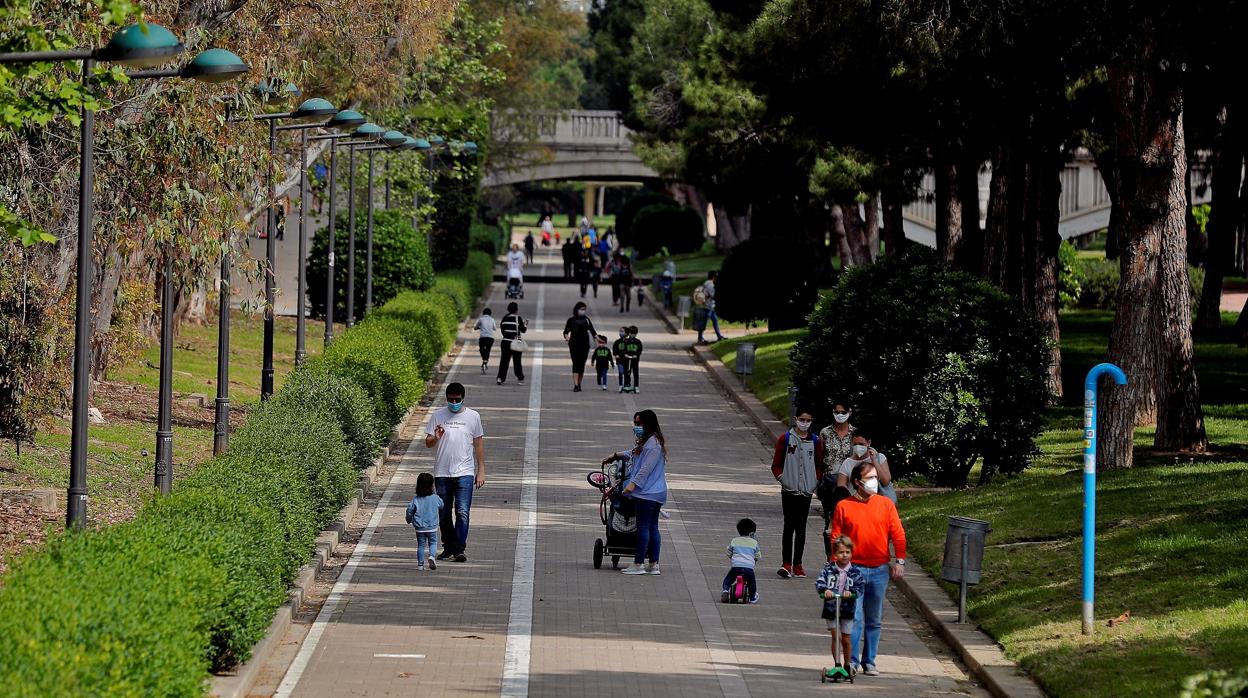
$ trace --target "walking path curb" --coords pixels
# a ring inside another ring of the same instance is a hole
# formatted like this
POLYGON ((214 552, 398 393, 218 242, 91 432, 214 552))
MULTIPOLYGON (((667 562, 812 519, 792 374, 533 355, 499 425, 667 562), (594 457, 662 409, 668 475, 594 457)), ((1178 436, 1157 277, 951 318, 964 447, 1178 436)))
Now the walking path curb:
MULTIPOLYGON (((402 432, 415 420, 419 424, 431 409, 431 405, 418 404, 411 407, 400 422, 393 428, 388 443, 374 463, 362 472, 355 496, 346 504, 332 524, 317 537, 312 560, 301 568, 288 594, 288 601, 278 609, 264 636, 253 648, 251 660, 235 669, 233 673, 213 676, 208 694, 217 698, 245 698, 260 669, 265 665, 278 647, 290 626, 294 615, 298 613, 305 597, 317 576, 327 565, 364 498, 380 478, 381 467, 392 454, 402 432)), ((445 379, 448 361, 464 348, 463 343, 456 343, 440 360, 439 370, 431 380, 425 396, 437 396, 437 389, 445 379)), ((465 332, 466 320, 457 328, 457 334, 465 332)))
MULTIPOLYGON (((934 579, 915 565, 917 573, 894 581, 899 590, 911 600, 938 635, 945 641, 992 694, 998 698, 1042 698, 1047 695, 1017 664, 1006 658, 1000 646, 989 636, 972 625, 957 623, 957 606, 934 579)), ((691 351, 719 386, 732 397, 764 432, 778 438, 787 429, 752 393, 740 386, 740 382, 708 347, 694 345, 691 351)))

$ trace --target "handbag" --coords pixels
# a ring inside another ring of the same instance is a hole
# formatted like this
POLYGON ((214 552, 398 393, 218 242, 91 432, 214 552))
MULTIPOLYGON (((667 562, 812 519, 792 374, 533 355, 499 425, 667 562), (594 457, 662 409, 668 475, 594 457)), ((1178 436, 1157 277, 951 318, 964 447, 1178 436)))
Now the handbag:
POLYGON ((527 343, 521 338, 518 337, 510 341, 510 350, 514 353, 524 353, 527 348, 527 343))

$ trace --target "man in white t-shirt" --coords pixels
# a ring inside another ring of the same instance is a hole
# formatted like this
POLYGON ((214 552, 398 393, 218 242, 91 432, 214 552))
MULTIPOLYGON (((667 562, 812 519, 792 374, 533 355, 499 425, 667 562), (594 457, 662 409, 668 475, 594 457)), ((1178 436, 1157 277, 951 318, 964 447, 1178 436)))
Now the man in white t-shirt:
POLYGON ((444 550, 437 556, 438 560, 468 561, 465 553, 469 526, 469 514, 474 488, 481 488, 485 482, 483 430, 479 413, 464 406, 465 387, 456 381, 446 387, 447 405, 435 411, 430 417, 425 442, 426 448, 436 448, 434 459, 434 471, 435 491, 444 503, 439 516, 444 550))
POLYGON ((510 251, 507 255, 506 260, 508 269, 522 270, 526 262, 525 254, 521 249, 519 244, 513 244, 510 251))

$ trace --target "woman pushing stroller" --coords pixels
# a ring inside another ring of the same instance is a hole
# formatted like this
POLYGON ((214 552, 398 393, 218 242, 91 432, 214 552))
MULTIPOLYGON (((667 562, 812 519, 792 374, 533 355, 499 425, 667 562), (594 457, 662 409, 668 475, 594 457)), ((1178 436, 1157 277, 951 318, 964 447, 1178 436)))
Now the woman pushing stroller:
POLYGON ((658 525, 660 510, 667 499, 667 484, 665 478, 666 454, 665 441, 655 413, 652 409, 635 412, 633 429, 636 439, 634 447, 631 451, 615 453, 601 461, 604 466, 618 460, 631 460, 631 467, 622 495, 632 499, 635 505, 637 526, 637 539, 634 563, 621 572, 627 575, 660 575, 659 561, 661 540, 658 525), (648 559, 649 565, 642 566, 648 559))

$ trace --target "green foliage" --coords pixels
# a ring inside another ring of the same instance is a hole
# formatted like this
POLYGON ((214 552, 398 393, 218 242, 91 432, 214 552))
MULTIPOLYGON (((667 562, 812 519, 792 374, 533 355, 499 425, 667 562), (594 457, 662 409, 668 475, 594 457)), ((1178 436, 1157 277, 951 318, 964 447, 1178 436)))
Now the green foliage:
POLYGON ((788 329, 803 326, 818 298, 819 279, 811 262, 816 256, 816 250, 804 245, 783 240, 754 238, 743 242, 733 248, 724 260, 716 285, 717 312, 720 317, 731 321, 752 322, 767 320, 770 330, 788 329))
POLYGON ((453 316, 459 318, 465 318, 472 309, 475 298, 469 280, 461 276, 455 276, 441 275, 433 289, 433 293, 441 295, 449 301, 453 310, 453 316))
POLYGON ((317 357, 307 361, 286 379, 273 401, 299 409, 311 411, 327 409, 334 414, 352 451, 352 461, 358 470, 372 465, 381 450, 378 435, 383 433, 368 395, 358 384, 331 372, 324 361, 317 357))
MULTIPOLYGON (((1119 261, 1100 258, 1079 258, 1071 266, 1071 274, 1068 282, 1064 274, 1059 277, 1059 293, 1064 298, 1069 288, 1075 287, 1079 289, 1077 305, 1082 308, 1112 310, 1116 307, 1117 297, 1120 275, 1119 261), (1070 286, 1063 287, 1067 282, 1070 286)), ((1205 273, 1203 268, 1188 266, 1190 295, 1193 309, 1198 304, 1205 273)))
POLYGON ((452 300, 436 290, 429 292, 409 292, 401 294, 371 316, 364 324, 373 327, 384 328, 402 339, 424 378, 430 377, 438 359, 453 343, 459 317, 452 300))
POLYGON ((50 292, 47 280, 29 272, 23 251, 14 249, 10 243, 0 240, 0 316, 0 438, 13 440, 19 449, 22 441, 33 441, 38 425, 53 410, 62 386, 51 386, 47 379, 54 363, 54 346, 52 308, 41 299, 50 292))
POLYGON ((945 267, 927 250, 918 250, 848 272, 810 317, 810 335, 799 341, 792 355, 794 383, 805 401, 825 420, 835 401, 847 401, 855 406, 856 423, 873 431, 876 441, 887 451, 897 477, 919 472, 940 485, 963 486, 975 460, 983 458, 982 480, 990 479, 997 472, 1014 473, 1025 469, 1034 453, 1046 400, 1047 355, 1045 337, 1038 326, 1025 318, 1016 302, 984 282, 945 267))
POLYGON ((212 566, 207 559, 167 547, 136 521, 98 532, 61 534, 51 538, 43 551, 21 557, 6 578, 0 599, 0 677, 8 696, 198 696, 204 693, 209 661, 207 650, 227 582, 225 571, 212 566))
POLYGON ((1058 294, 1058 304, 1061 309, 1070 309, 1077 306, 1082 293, 1082 288, 1075 268, 1078 262, 1078 251, 1070 241, 1064 241, 1059 245, 1057 278, 1058 294))
POLYGON ((189 560, 202 561, 224 574, 220 608, 203 610, 212 618, 210 655, 213 671, 223 670, 249 659, 253 645, 263 637, 276 609, 285 599, 282 571, 285 541, 278 519, 275 513, 246 500, 207 490, 180 489, 171 496, 157 499, 145 507, 136 521, 147 541, 189 560))
POLYGON ((1234 670, 1218 670, 1203 672, 1187 678, 1183 683, 1182 698, 1237 698, 1248 694, 1248 669, 1241 668, 1234 670))
POLYGON ((362 323, 334 340, 322 357, 330 372, 347 377, 358 384, 370 397, 376 415, 379 441, 384 440, 392 428, 403 416, 409 406, 413 404, 424 394, 424 374, 414 355, 413 347, 405 341, 402 335, 380 321, 376 323, 362 323))
POLYGON ((632 224, 632 244, 642 258, 656 254, 665 247, 669 254, 678 254, 699 251, 704 241, 702 217, 695 210, 670 204, 654 204, 641 209, 637 214, 632 224))
POLYGON ((626 201, 617 214, 615 228, 617 238, 621 247, 627 247, 634 244, 633 229, 633 221, 641 210, 651 205, 669 205, 675 207, 675 203, 670 197, 648 192, 635 195, 626 201))
POLYGON ((469 249, 483 252, 495 258, 507 249, 507 237, 501 226, 475 222, 470 225, 469 242, 469 249))
MULTIPOLYGON (((412 227, 410 213, 396 210, 374 210, 373 306, 380 306, 405 289, 423 290, 432 287, 434 277, 425 235, 412 227)), ((308 300, 314 316, 325 317, 327 272, 328 227, 315 232, 307 265, 308 300)), ((335 237, 335 319, 345 318, 348 268, 349 220, 345 212, 338 216, 335 237)), ((365 306, 367 263, 367 212, 357 210, 355 232, 355 293, 354 308, 357 320, 363 317, 365 306)))

